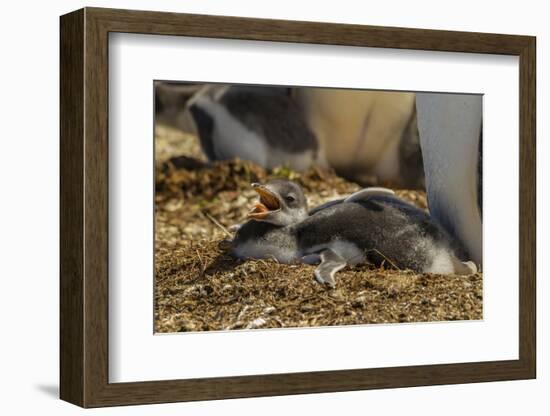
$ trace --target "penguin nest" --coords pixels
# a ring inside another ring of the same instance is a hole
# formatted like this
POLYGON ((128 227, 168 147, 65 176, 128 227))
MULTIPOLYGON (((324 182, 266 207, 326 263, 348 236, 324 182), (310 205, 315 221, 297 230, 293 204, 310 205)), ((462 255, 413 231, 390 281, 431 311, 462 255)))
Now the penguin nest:
MULTIPOLYGON (((252 163, 236 160, 206 165, 195 137, 158 125, 156 130, 155 261, 155 328, 157 332, 171 332, 340 325, 482 319, 482 273, 469 276, 418 274, 404 270, 377 268, 366 265, 338 272, 336 289, 330 290, 316 282, 313 277, 314 265, 287 265, 268 260, 252 260, 241 262, 233 259, 223 249, 223 241, 231 237, 230 226, 242 222, 258 196, 250 187, 250 182, 262 182, 279 176, 293 180, 302 186, 311 206, 357 191, 362 187, 330 172, 313 169, 301 174, 283 168, 268 172, 252 163)), ((400 197, 426 210, 425 192, 406 190, 395 190, 400 197)))

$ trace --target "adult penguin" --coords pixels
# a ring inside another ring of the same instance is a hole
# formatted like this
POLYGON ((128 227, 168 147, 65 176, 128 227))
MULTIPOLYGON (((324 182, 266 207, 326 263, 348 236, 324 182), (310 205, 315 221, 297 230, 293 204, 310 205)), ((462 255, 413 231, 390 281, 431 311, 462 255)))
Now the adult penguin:
POLYGON ((424 189, 424 178, 416 118, 414 93, 327 88, 295 88, 292 93, 310 127, 315 134, 328 163, 340 175, 365 185, 385 184, 410 189, 424 189))
POLYGON ((203 151, 210 161, 237 158, 251 161, 265 168, 270 169, 280 166, 285 166, 297 171, 304 171, 314 164, 325 167, 324 157, 320 153, 316 137, 307 125, 294 101, 290 98, 288 88, 232 85, 206 85, 188 102, 188 108, 195 122, 203 151))

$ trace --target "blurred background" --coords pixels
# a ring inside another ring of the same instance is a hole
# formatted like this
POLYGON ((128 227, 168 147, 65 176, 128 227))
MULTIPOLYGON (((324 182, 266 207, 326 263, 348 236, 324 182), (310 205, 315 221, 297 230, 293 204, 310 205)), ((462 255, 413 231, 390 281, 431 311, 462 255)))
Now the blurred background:
POLYGON ((157 161, 164 162, 172 158, 187 157, 210 162, 235 159, 248 160, 266 169, 285 168, 301 173, 313 167, 333 171, 344 178, 364 186, 381 185, 397 188, 424 189, 424 177, 415 108, 415 97, 413 93, 301 87, 280 87, 214 84, 198 84, 163 81, 155 81, 155 125, 157 161))

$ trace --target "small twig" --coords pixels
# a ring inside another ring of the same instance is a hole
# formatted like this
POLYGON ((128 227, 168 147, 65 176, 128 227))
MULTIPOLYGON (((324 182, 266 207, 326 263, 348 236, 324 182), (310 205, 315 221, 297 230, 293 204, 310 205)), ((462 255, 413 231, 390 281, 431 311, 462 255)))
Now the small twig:
POLYGON ((200 212, 215 225, 221 229, 227 236, 232 237, 234 236, 225 228, 225 227, 209 214, 207 212, 203 211, 200 212))

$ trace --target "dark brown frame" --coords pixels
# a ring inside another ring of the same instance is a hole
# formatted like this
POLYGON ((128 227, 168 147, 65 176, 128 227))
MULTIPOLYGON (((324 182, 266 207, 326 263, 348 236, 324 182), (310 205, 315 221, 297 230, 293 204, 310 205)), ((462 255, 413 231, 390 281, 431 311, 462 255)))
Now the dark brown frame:
POLYGON ((92 8, 84 8, 61 17, 61 92, 61 159, 60 325, 60 395, 63 400, 85 407, 137 404, 342 391, 507 380, 536 378, 535 255, 536 251, 535 128, 536 91, 535 86, 536 41, 534 37, 524 36, 304 22, 92 8), (307 43, 511 55, 520 57, 520 190, 519 360, 282 374, 124 383, 108 383, 108 62, 108 32, 118 32, 307 43))

